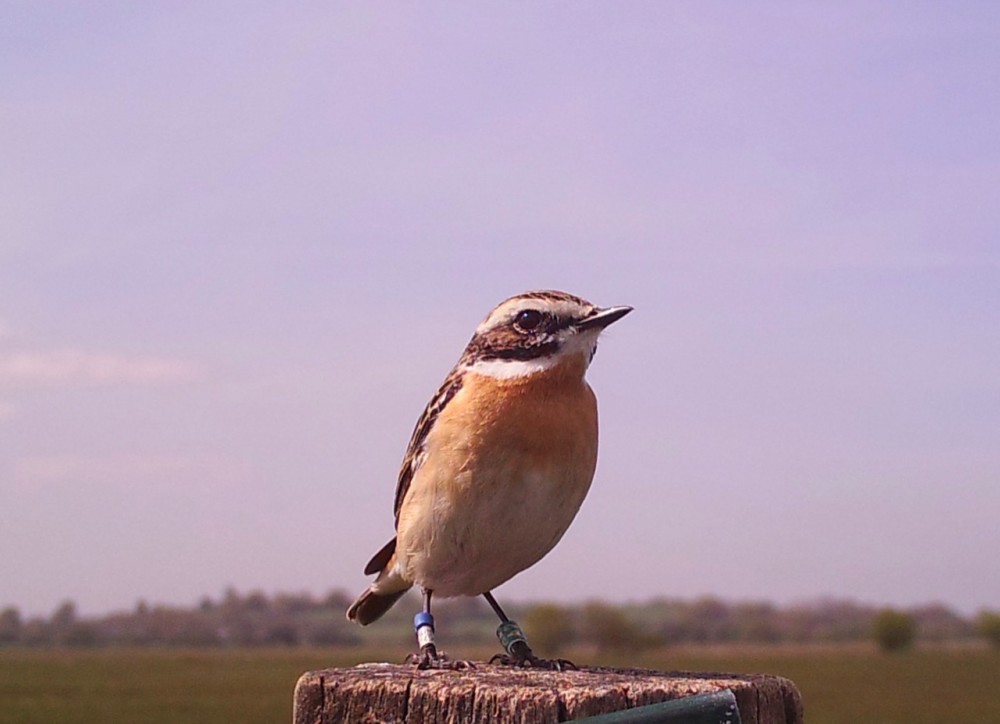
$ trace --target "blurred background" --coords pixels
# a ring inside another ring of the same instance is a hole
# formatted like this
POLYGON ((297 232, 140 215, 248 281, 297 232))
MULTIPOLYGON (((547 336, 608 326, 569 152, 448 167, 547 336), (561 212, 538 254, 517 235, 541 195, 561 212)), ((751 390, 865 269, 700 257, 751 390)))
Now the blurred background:
MULTIPOLYGON (((410 598, 370 630, 347 625, 342 611, 363 586, 365 562, 392 534, 395 477, 414 423, 481 319, 500 300, 528 289, 553 288, 637 310, 605 336, 589 377, 601 403, 601 452, 592 494, 556 551, 496 592, 546 656, 564 652, 581 663, 780 673, 799 683, 811 722, 1000 720, 1000 524, 1000 6, 987 3, 582 3, 480 4, 11 2, 0 3, 0 675, 0 721, 272 721, 288 716, 294 679, 307 668, 401 658, 412 646, 410 598)), ((458 656, 489 658, 495 620, 474 600, 439 607, 441 641, 458 656)))
POLYGON ((965 616, 1000 603, 1000 203, 1000 7, 982 3, 912 4, 547 3, 510 6, 220 3, 10 3, 3 4, 0 38, 0 605, 47 616, 69 597, 86 616, 132 608, 138 600, 188 606, 226 591, 361 591, 367 558, 391 536, 395 477, 413 424, 482 318, 500 299, 535 287, 564 289, 602 305, 629 304, 637 311, 607 334, 589 375, 602 407, 601 455, 593 490, 562 544, 545 560, 498 591, 501 600, 638 602, 658 597, 772 601, 783 606, 830 597, 879 606, 943 605, 965 616))

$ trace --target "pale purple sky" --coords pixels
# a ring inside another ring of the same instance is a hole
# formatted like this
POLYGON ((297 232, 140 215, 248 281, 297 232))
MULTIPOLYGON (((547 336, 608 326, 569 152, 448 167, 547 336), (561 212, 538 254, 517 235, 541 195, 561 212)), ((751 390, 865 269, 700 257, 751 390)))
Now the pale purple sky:
POLYGON ((555 288, 637 310, 608 333, 589 375, 602 407, 602 445, 595 485, 574 526, 551 556, 498 591, 505 600, 717 595, 789 602, 829 595, 904 606, 938 600, 967 612, 1000 603, 1000 6, 989 3, 756 3, 340 4, 335 3, 6 3, 0 24, 0 604, 42 614, 71 596, 87 614, 130 607, 138 600, 187 604, 224 590, 361 590, 367 557, 390 537, 396 472, 413 424, 482 317, 502 298, 532 288, 555 288))

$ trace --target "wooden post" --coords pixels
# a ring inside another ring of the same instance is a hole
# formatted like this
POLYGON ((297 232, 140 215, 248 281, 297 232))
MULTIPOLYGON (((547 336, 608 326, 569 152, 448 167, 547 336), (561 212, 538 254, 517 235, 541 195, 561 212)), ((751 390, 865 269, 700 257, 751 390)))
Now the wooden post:
POLYGON ((735 695, 742 724, 801 724, 803 720, 802 700, 793 682, 776 676, 711 673, 666 672, 646 670, 584 667, 577 671, 553 672, 479 664, 475 669, 458 671, 418 670, 411 665, 363 664, 352 668, 328 669, 304 673, 295 687, 293 724, 332 724, 336 722, 396 722, 407 724, 422 722, 562 722, 729 688, 735 695))

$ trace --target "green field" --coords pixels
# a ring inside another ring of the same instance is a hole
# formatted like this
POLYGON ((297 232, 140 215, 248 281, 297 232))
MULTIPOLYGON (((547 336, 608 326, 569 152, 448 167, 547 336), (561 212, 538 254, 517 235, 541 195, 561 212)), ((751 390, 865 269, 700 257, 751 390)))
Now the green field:
MULTIPOLYGON (((0 722, 59 722, 63 724, 90 722, 196 722, 200 724, 246 722, 286 722, 290 720, 292 691, 299 674, 307 670, 374 660, 398 660, 401 653, 364 650, 275 649, 199 650, 110 648, 95 650, 52 650, 0 649, 0 722)), ((808 724, 956 722, 1000 723, 1000 653, 976 648, 918 650, 899 655, 883 655, 862 647, 826 648, 790 648, 670 649, 636 655, 570 656, 582 663, 690 670, 773 673, 793 679, 803 693, 808 724)))

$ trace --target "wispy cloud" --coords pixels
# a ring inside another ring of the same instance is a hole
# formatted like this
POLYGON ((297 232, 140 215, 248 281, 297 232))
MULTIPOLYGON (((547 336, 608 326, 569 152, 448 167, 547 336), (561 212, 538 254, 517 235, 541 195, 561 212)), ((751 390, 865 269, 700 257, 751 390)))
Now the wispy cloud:
POLYGON ((196 365, 186 360, 152 356, 129 356, 106 353, 96 353, 73 349, 51 351, 20 351, 0 354, 0 385, 63 386, 82 386, 127 384, 140 385, 185 382, 197 379, 202 375, 202 370, 196 365))
POLYGON ((99 455, 81 454, 61 454, 23 457, 14 462, 13 477, 15 484, 25 489, 43 489, 55 485, 107 485, 131 488, 158 483, 204 485, 222 488, 245 481, 254 475, 252 468, 242 461, 225 455, 179 454, 112 453, 99 455))

